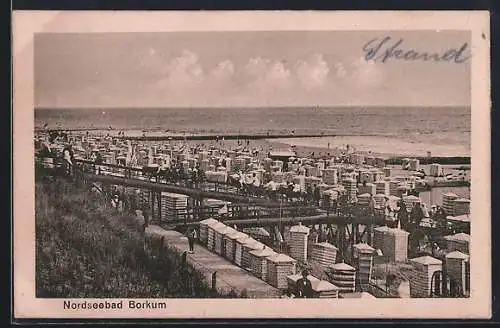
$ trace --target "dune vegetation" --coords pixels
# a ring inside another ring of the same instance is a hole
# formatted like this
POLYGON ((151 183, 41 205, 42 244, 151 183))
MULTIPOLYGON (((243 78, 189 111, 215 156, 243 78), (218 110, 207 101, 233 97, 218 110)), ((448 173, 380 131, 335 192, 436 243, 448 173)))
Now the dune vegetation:
POLYGON ((106 201, 104 196, 93 193, 85 186, 78 187, 63 180, 37 181, 36 186, 36 296, 42 298, 181 298, 223 297, 212 293, 202 274, 189 266, 182 265, 182 255, 167 248, 152 255, 144 246, 143 226, 138 223, 135 216, 127 213, 117 213, 106 201))

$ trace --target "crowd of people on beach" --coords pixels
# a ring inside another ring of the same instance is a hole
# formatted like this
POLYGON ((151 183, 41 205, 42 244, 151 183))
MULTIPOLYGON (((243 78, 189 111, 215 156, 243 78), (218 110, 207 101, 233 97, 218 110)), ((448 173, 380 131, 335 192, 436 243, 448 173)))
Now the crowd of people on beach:
MULTIPOLYGON (((379 214, 388 219, 387 224, 393 227, 400 227, 406 230, 424 223, 432 222, 436 226, 444 228, 444 223, 447 214, 439 206, 433 205, 429 210, 423 202, 416 203, 409 209, 401 197, 395 205, 386 197, 385 204, 375 210, 373 197, 369 209, 362 209, 351 206, 352 199, 341 193, 334 199, 322 192, 318 186, 307 184, 304 189, 298 190, 296 184, 286 180, 281 183, 275 183, 271 176, 271 172, 266 171, 260 179, 256 179, 256 173, 247 173, 241 171, 237 174, 228 174, 227 179, 222 185, 233 187, 242 195, 265 197, 275 201, 287 202, 299 205, 320 207, 333 214, 349 214, 351 210, 364 211, 365 215, 379 214)), ((180 161, 172 160, 169 166, 142 166, 142 172, 143 176, 154 178, 158 181, 194 188, 205 188, 207 180, 205 172, 198 163, 187 171, 180 161)), ((85 169, 86 164, 76 161, 70 135, 62 131, 49 131, 47 140, 38 140, 39 157, 60 157, 64 174, 71 177, 75 172, 75 168, 79 170, 85 169), (51 147, 51 143, 57 143, 65 145, 60 156, 51 147)), ((89 166, 93 171, 96 166, 98 173, 105 165, 104 160, 100 152, 91 152, 89 159, 93 164, 89 166)), ((118 193, 111 198, 114 199, 116 195, 123 205, 138 202, 128 195, 118 193)), ((254 153, 250 148, 250 144, 247 140, 238 142, 238 146, 243 146, 251 156, 258 157, 260 152, 254 153)), ((295 174, 305 174, 300 172, 304 168, 297 158, 293 159, 287 164, 297 166, 295 174)), ((189 146, 185 144, 184 148, 189 147, 193 153, 200 153, 207 148, 199 144, 189 146)), ((349 163, 349 156, 339 156, 335 158, 335 162, 342 165, 349 163)), ((409 189, 407 195, 418 196, 418 191, 409 189)), ((225 167, 223 156, 219 162, 219 166, 225 167)), ((85 131, 85 136, 89 137, 89 132, 85 131)), ((262 154, 264 158, 267 154, 262 154)))

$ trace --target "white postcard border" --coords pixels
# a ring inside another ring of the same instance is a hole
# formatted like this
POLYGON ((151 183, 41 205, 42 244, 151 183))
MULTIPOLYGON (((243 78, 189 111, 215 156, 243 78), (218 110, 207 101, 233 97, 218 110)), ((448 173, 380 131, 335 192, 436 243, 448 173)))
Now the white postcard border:
POLYGON ((491 287, 490 122, 489 13, 484 11, 424 12, 295 12, 291 11, 275 12, 153 12, 142 11, 106 12, 87 11, 83 12, 29 11, 13 12, 13 166, 14 311, 17 318, 243 318, 489 318, 491 314, 491 287), (35 275, 34 166, 33 143, 34 124, 33 37, 35 33, 82 32, 88 33, 156 31, 183 31, 257 30, 471 30, 472 46, 471 80, 472 142, 471 157, 472 167, 471 208, 473 221, 471 231, 471 297, 467 299, 428 299, 324 300, 314 299, 306 300, 174 299, 165 300, 168 308, 161 310, 111 310, 87 311, 63 310, 63 299, 35 299, 35 275))

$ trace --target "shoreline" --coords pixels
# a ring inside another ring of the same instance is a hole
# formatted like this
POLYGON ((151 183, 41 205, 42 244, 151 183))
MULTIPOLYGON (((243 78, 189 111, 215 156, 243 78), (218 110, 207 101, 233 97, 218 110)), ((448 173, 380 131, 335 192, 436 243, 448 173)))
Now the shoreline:
MULTIPOLYGON (((387 165, 401 165, 404 158, 414 159, 418 159, 421 165, 428 165, 434 163, 445 165, 466 165, 470 166, 471 160, 471 156, 432 156, 404 155, 392 153, 376 153, 356 152, 365 156, 380 157, 384 158, 387 165)), ((313 157, 321 157, 335 151, 335 149, 330 149, 322 147, 295 146, 298 156, 307 156, 312 153, 319 155, 313 157)), ((272 141, 269 143, 275 145, 282 149, 290 146, 286 144, 272 141)))
MULTIPOLYGON (((263 151, 290 149, 294 146, 298 156, 315 158, 337 156, 344 150, 337 145, 329 148, 322 144, 309 145, 300 143, 296 145, 288 141, 294 139, 349 137, 366 137, 368 142, 369 136, 363 136, 352 134, 291 134, 286 132, 267 134, 261 133, 229 134, 201 131, 192 131, 188 133, 180 131, 161 131, 149 130, 144 134, 139 130, 124 130, 114 129, 108 130, 101 128, 50 128, 44 129, 37 127, 34 132, 66 132, 80 134, 87 132, 93 136, 110 136, 118 139, 157 143, 158 142, 181 142, 223 146, 224 147, 235 147, 237 141, 249 141, 248 148, 259 148, 263 151), (124 135, 117 136, 123 130, 124 135)), ((377 151, 357 150, 356 153, 366 156, 381 157, 390 165, 400 165, 403 158, 419 159, 422 165, 434 163, 445 165, 470 165, 470 156, 457 155, 443 156, 438 154, 428 157, 421 154, 408 152, 402 153, 387 151, 377 151)))

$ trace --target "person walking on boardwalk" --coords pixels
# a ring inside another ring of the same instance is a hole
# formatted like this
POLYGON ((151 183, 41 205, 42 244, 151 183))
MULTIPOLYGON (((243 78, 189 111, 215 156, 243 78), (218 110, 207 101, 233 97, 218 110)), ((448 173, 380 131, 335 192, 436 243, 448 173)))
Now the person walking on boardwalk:
POLYGON ((307 278, 309 274, 308 270, 306 269, 302 271, 302 278, 300 278, 297 282, 297 297, 300 298, 312 298, 312 293, 313 293, 311 281, 307 278))
POLYGON ((196 237, 196 231, 194 228, 190 228, 192 229, 189 229, 187 234, 189 246, 189 253, 194 253, 194 244, 196 237))

